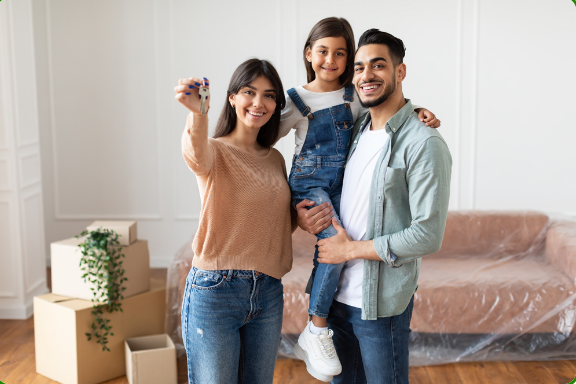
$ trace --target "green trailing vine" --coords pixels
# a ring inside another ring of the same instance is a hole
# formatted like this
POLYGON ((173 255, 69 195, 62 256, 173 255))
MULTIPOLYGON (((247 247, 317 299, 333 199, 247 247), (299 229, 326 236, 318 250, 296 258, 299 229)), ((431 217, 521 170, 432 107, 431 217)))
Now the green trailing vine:
POLYGON ((91 283, 93 310, 92 308, 93 321, 91 325, 91 332, 87 332, 86 335, 89 341, 93 338, 101 345, 103 351, 111 351, 108 347, 108 336, 113 336, 110 320, 104 317, 105 312, 110 313, 119 311, 123 313, 121 302, 125 288, 122 284, 128 280, 124 275, 125 271, 122 267, 124 255, 118 241, 118 234, 111 230, 100 228, 94 231, 84 231, 76 238, 82 238, 83 242, 79 245, 82 255, 80 263, 81 270, 85 273, 81 276, 86 283, 91 283))

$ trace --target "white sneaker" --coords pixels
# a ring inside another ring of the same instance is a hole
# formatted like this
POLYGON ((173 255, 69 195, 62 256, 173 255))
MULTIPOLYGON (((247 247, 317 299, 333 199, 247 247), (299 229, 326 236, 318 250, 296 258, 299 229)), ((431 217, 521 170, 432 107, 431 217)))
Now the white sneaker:
POLYGON ((340 374, 343 369, 336 353, 332 339, 333 331, 329 330, 323 331, 318 335, 312 334, 309 328, 310 321, 299 337, 298 342, 294 347, 294 351, 295 355, 306 363, 307 370, 312 376, 321 381, 330 382, 334 376, 340 374))

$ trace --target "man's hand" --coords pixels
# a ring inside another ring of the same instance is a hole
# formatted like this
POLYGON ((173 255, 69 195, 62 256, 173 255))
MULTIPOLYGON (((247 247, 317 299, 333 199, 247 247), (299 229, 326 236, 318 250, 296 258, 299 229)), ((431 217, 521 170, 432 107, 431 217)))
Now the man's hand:
POLYGON ((352 240, 346 231, 338 222, 336 218, 332 218, 332 224, 338 233, 331 237, 321 240, 317 243, 319 252, 318 258, 318 262, 326 264, 339 264, 350 260, 350 247, 352 240))
POLYGON ((302 229, 314 235, 322 231, 331 225, 331 219, 334 214, 334 212, 330 203, 326 202, 310 209, 306 208, 314 205, 315 201, 304 200, 297 204, 296 207, 298 218, 298 226, 302 229))

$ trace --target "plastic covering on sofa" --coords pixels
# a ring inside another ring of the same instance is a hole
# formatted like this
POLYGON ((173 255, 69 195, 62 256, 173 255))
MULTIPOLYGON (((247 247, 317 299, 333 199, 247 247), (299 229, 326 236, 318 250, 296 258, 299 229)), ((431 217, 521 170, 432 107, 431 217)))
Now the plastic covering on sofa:
MULTIPOLYGON (((442 248, 438 253, 423 257, 411 324, 410 365, 441 364, 460 361, 500 360, 535 360, 576 359, 576 220, 564 218, 552 218, 539 212, 451 211, 448 217, 442 248)), ((284 296, 283 340, 280 350, 280 356, 293 357, 292 348, 307 320, 308 297, 304 292, 312 266, 312 260, 316 238, 298 229, 293 235, 293 269, 283 278, 284 296)), ((183 351, 180 322, 180 310, 185 282, 193 257, 190 241, 180 249, 168 271, 166 331, 173 339, 181 355, 183 351)))

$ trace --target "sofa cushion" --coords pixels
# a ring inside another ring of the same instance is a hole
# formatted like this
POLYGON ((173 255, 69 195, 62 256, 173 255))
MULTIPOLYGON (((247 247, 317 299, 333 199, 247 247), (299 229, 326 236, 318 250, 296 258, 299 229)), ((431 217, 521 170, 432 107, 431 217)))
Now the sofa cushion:
POLYGON ((483 334, 494 333, 505 334, 551 332, 571 332, 574 324, 573 315, 576 309, 573 302, 576 294, 574 283, 561 271, 541 257, 528 256, 495 259, 479 258, 423 258, 419 280, 419 287, 416 294, 411 328, 414 332, 483 334))

